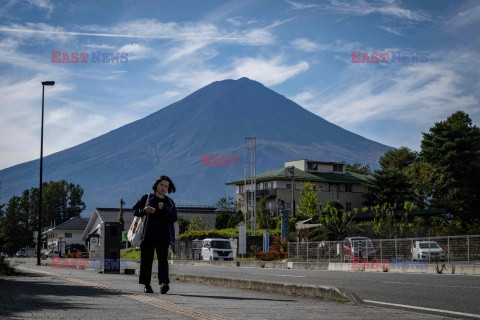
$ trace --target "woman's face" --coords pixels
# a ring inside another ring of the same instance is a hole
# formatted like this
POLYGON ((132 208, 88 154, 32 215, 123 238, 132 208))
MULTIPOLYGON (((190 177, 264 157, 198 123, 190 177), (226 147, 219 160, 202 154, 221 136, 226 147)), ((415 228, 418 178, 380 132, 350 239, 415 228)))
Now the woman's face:
POLYGON ((156 193, 160 195, 164 195, 168 190, 169 186, 169 182, 166 180, 161 180, 161 181, 157 186, 157 188, 156 193))

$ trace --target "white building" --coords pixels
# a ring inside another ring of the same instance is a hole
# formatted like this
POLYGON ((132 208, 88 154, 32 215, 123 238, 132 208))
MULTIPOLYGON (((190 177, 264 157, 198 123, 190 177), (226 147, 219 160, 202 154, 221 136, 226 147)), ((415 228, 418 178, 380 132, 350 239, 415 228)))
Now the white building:
POLYGON ((45 235, 47 239, 47 250, 59 250, 59 243, 64 241, 66 246, 73 244, 84 244, 84 241, 81 240, 82 235, 86 226, 89 221, 80 217, 74 217, 62 223, 55 227, 49 229, 41 234, 45 235))

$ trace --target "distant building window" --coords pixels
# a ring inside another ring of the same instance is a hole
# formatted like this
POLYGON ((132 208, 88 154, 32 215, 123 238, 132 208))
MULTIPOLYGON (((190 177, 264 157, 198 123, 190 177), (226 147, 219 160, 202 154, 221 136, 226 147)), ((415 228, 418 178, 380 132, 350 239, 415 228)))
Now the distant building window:
POLYGON ((333 164, 333 172, 343 172, 343 164, 333 164))
POLYGON ((329 186, 330 198, 338 199, 338 184, 336 183, 330 183, 329 186))
POLYGON ((308 170, 311 171, 318 171, 318 164, 316 163, 308 163, 308 170))
POLYGON ((292 184, 286 184, 286 189, 292 189, 292 184))
POLYGON ((345 185, 345 192, 352 192, 352 184, 348 183, 346 184, 345 185))
POLYGON ((345 207, 345 211, 347 212, 351 212, 352 210, 352 203, 348 202, 347 202, 345 207))
POLYGON ((72 236, 72 233, 65 233, 65 238, 72 238, 73 234, 72 236))

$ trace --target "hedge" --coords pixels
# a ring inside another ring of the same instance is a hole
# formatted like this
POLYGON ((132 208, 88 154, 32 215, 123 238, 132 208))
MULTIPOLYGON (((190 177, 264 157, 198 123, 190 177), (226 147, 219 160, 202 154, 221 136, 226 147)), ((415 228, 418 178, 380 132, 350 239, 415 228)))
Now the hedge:
POLYGON ((288 258, 287 257, 287 252, 270 252, 266 253, 259 252, 255 253, 255 258, 266 261, 279 260, 288 258))

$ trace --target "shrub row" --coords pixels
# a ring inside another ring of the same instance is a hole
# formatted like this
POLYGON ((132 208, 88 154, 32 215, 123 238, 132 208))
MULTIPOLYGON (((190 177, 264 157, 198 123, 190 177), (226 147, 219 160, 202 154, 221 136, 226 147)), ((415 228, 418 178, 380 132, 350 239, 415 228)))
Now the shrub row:
POLYGON ((67 254, 67 258, 89 258, 89 253, 87 252, 75 252, 73 253, 69 253, 67 254))
POLYGON ((287 252, 270 252, 266 253, 259 252, 255 253, 255 258, 260 259, 258 260, 270 261, 275 260, 286 259, 287 257, 287 252))

